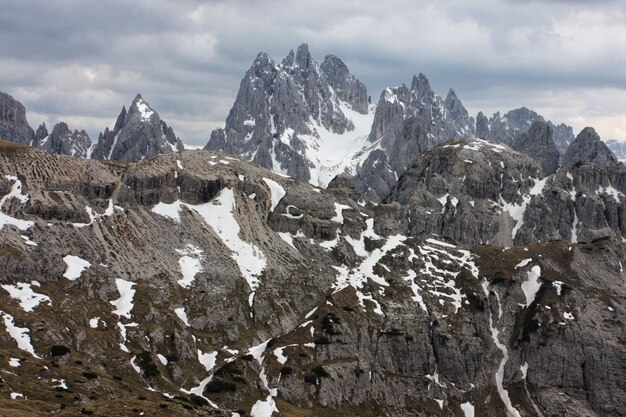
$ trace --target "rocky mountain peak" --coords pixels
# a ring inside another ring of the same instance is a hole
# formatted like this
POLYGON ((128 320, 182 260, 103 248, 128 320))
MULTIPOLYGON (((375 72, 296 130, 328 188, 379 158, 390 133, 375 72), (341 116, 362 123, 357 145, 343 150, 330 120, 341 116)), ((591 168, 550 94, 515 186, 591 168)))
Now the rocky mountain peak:
POLYGON ((128 110, 124 106, 117 118, 113 130, 107 129, 99 135, 98 142, 91 153, 91 159, 108 159, 135 162, 150 158, 165 153, 183 150, 184 146, 172 129, 164 122, 153 108, 141 95, 137 93, 128 110))
POLYGON ((142 122, 149 122, 152 117, 156 114, 149 104, 143 100, 142 96, 138 93, 134 99, 130 107, 128 112, 130 117, 135 116, 140 118, 142 122))
POLYGON ((48 132, 46 125, 44 121, 37 129, 35 134, 35 138, 32 145, 34 147, 39 147, 39 145, 43 139, 47 137, 49 133, 48 132))
POLYGON ((352 165, 353 154, 366 145, 366 139, 372 120, 367 118, 368 108, 366 87, 354 77, 339 58, 329 56, 321 67, 311 54, 307 44, 301 44, 294 53, 292 49, 280 65, 266 54, 260 54, 242 80, 235 102, 227 118, 225 128, 214 130, 205 149, 225 151, 239 154, 259 165, 312 183, 326 185, 335 175, 352 165))
POLYGON ((276 63, 272 57, 268 53, 264 52, 260 52, 256 57, 252 65, 251 69, 253 68, 259 71, 267 71, 276 67, 276 63))
POLYGON ((467 110, 463 105, 461 101, 456 94, 454 90, 451 87, 445 99, 444 104, 446 109, 449 113, 452 118, 462 124, 473 125, 473 123, 470 119, 469 114, 467 110))
POLYGON ((297 49, 294 62, 295 65, 302 70, 306 70, 311 66, 314 61, 311 54, 309 50, 308 44, 302 43, 297 49))
POLYGON ((600 166, 604 166, 618 164, 619 162, 615 155, 611 151, 592 127, 586 127, 581 131, 573 142, 569 146, 562 160, 562 166, 571 167, 581 162, 591 163, 600 166))
POLYGON ((38 144, 39 148, 47 152, 55 154, 67 155, 75 157, 87 158, 92 144, 91 140, 88 135, 84 130, 79 131, 77 130, 72 131, 65 122, 58 122, 53 128, 52 132, 48 135, 40 140, 38 144))
POLYGON ((371 199, 382 199, 389 193, 397 180, 422 152, 439 144, 453 139, 470 138, 474 133, 474 120, 470 116, 452 89, 445 100, 433 91, 425 74, 413 75, 410 91, 405 85, 395 88, 388 88, 384 90, 377 106, 373 124, 368 140, 373 143, 380 141, 380 150, 371 153, 361 166, 357 175, 357 184, 362 192, 367 193, 371 199))
POLYGON ((515 150, 531 157, 541 166, 544 175, 550 175, 557 171, 559 164, 560 155, 553 140, 554 132, 552 125, 544 121, 539 120, 535 120, 527 132, 523 134, 513 141, 511 147, 515 150))
POLYGON ((428 78, 424 74, 420 72, 418 76, 414 75, 412 79, 411 87, 411 91, 428 92, 432 91, 428 78))
POLYGON ((367 89, 363 83, 351 74, 347 66, 341 59, 334 55, 330 54, 325 57, 320 67, 325 75, 328 82, 338 96, 340 100, 350 104, 354 110, 362 114, 367 114, 369 105, 367 89))

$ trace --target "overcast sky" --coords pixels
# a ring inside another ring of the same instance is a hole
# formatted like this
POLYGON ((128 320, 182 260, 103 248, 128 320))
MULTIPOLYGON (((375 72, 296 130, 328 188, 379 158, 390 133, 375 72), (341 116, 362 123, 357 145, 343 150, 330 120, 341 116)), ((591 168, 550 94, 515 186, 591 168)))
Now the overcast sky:
POLYGON ((50 126, 63 119, 73 128, 86 129, 93 140, 106 126, 111 127, 123 104, 128 106, 138 91, 188 145, 205 145, 211 129, 222 126, 237 92, 242 77, 259 51, 266 51, 278 61, 304 41, 319 62, 329 53, 339 56, 365 85, 376 102, 383 87, 410 83, 412 75, 423 71, 437 93, 444 95, 451 86, 474 117, 479 110, 489 114, 526 105, 555 122, 571 123, 576 133, 586 125, 594 126, 603 138, 626 138, 626 7, 623 0, 442 0, 438 1, 394 0, 363 1, 349 0, 213 0, 97 0, 0 0, 0 90, 12 95, 26 106, 28 121, 35 129, 43 120, 50 126))

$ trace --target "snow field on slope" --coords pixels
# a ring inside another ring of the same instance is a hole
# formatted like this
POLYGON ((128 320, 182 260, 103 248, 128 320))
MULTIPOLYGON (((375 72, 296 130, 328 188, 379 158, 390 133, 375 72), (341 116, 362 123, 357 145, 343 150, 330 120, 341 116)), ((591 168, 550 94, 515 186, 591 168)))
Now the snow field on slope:
POLYGON ((274 211, 275 208, 283 197, 285 196, 286 192, 284 188, 279 184, 275 181, 264 177, 263 180, 267 185, 270 189, 271 193, 271 206, 270 211, 274 211))
POLYGON ((184 206, 201 216, 205 223, 212 228, 226 246, 230 249, 232 258, 234 259, 251 290, 250 305, 252 305, 254 294, 259 285, 259 278, 266 266, 267 262, 264 253, 255 245, 247 242, 239 237, 241 229, 235 216, 236 204, 233 190, 229 188, 224 188, 219 195, 209 202, 197 205, 188 204, 178 200, 170 204, 162 203, 155 205, 152 211, 160 215, 178 222, 180 221, 180 210, 184 206))
POLYGON ((26 221, 12 217, 2 212, 1 209, 7 201, 14 198, 18 199, 23 204, 27 202, 29 198, 27 194, 22 194, 22 184, 16 176, 6 175, 5 177, 13 184, 9 193, 0 199, 0 230, 2 230, 5 225, 12 225, 23 231, 34 225, 34 221, 26 221))
POLYGON ((353 122, 355 129, 351 131, 347 131, 342 134, 332 132, 311 118, 308 125, 320 136, 310 135, 298 135, 298 138, 304 142, 306 147, 305 156, 314 166, 310 168, 311 174, 310 183, 317 186, 326 187, 331 180, 338 174, 346 170, 353 175, 358 165, 364 161, 372 150, 377 148, 367 141, 374 118, 373 108, 365 115, 352 110, 348 104, 341 102, 339 107, 349 121, 353 122))

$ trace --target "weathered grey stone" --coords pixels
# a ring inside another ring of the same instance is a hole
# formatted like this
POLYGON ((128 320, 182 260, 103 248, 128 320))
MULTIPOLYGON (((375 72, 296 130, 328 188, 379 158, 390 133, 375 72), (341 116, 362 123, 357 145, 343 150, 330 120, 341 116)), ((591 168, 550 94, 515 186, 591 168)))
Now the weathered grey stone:
MULTIPOLYGON (((34 404, 76 415, 83 409, 109 415, 126 405, 157 415, 254 415, 264 406, 286 416, 293 412, 324 416, 376 415, 406 417, 465 416, 461 406, 473 405, 476 415, 624 417, 626 407, 624 331, 625 306, 623 225, 626 178, 622 166, 580 164, 539 180, 540 167, 530 158, 503 145, 477 141, 459 141, 440 145, 420 155, 394 188, 386 205, 359 202, 348 177, 339 176, 326 191, 224 154, 202 151, 171 152, 140 163, 121 164, 55 155, 0 140, 0 170, 18 178, 28 199, 4 198, 2 215, 34 222, 25 231, 6 223, 0 231, 0 292, 22 283, 50 298, 27 312, 16 298, 0 297, 0 316, 25 330, 39 360, 20 348, 8 332, 0 332, 0 347, 5 358, 20 358, 20 365, 2 373, 1 393, 22 392, 26 398, 6 403, 10 413, 34 404), (66 255, 80 256, 91 264, 76 280, 66 278, 66 255), (506 204, 526 204, 522 224, 517 224, 502 211, 506 204), (245 272, 262 253, 265 263, 252 284, 245 272), (492 242, 510 246, 512 228, 517 227, 515 247, 480 245, 479 241, 495 234, 492 242), (196 404, 202 400, 184 393, 192 390, 219 406, 218 410, 196 404), (121 298, 132 300, 127 318, 115 311, 121 298), (121 279, 131 282, 134 293, 122 297, 118 288, 121 279), (54 387, 52 379, 64 379, 72 396, 54 387), (52 357, 51 346, 65 346, 69 353, 52 357), (578 216, 577 240, 569 236, 573 217, 578 216), (537 292, 530 295, 527 284, 536 279, 537 292), (165 399, 162 393, 176 393, 177 398, 165 399), (180 285, 186 275, 189 288, 180 285)), ((1 176, 0 191, 4 197, 16 184, 15 179, 1 176)))
POLYGON ((373 124, 369 137, 370 143, 380 143, 381 150, 372 152, 360 167, 356 175, 357 186, 364 192, 369 192, 373 199, 378 200, 385 198, 397 180, 421 153, 438 144, 454 139, 472 137, 474 133, 474 121, 470 116, 452 89, 444 100, 431 89, 428 79, 423 73, 418 76, 414 76, 410 90, 405 85, 395 88, 388 88, 383 91, 377 106, 373 124))

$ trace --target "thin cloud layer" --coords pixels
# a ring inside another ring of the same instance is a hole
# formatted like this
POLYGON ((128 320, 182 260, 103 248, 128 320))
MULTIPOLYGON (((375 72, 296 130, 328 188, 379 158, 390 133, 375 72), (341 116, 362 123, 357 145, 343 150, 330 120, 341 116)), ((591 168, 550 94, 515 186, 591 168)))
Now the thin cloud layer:
POLYGON ((420 2, 409 0, 391 0, 383 2, 342 1, 225 1, 105 0, 91 3, 80 0, 33 1, 0 0, 0 90, 10 93, 27 106, 30 125, 66 121, 73 128, 86 129, 94 139, 105 127, 112 125, 123 104, 128 106, 136 93, 140 91, 188 145, 204 145, 212 128, 222 125, 233 102, 242 76, 260 50, 280 59, 301 42, 307 42, 313 54, 320 60, 329 52, 339 56, 366 85, 375 101, 384 87, 410 82, 412 75, 423 71, 442 95, 452 86, 473 115, 481 110, 488 114, 527 105, 553 121, 571 123, 576 130, 592 124, 604 138, 626 138, 626 13, 620 1, 587 2, 571 0, 499 0, 420 2))

